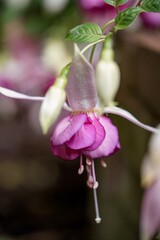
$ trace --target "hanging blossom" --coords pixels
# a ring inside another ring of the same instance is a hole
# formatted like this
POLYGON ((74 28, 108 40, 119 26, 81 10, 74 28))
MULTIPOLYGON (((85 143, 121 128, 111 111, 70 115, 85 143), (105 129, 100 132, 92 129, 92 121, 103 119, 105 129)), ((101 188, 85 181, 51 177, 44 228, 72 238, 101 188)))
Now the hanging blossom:
POLYGON ((79 50, 77 46, 75 48, 75 55, 71 64, 64 68, 61 73, 59 78, 56 79, 56 83, 50 88, 44 97, 34 97, 26 95, 0 87, 0 93, 8 97, 16 98, 20 99, 37 100, 43 101, 40 113, 40 122, 44 133, 47 133, 47 131, 57 118, 62 107, 69 111, 69 115, 60 121, 55 128, 51 137, 51 149, 54 155, 60 157, 65 160, 73 160, 80 157, 80 165, 78 173, 82 174, 84 170, 84 161, 85 163, 88 176, 87 185, 93 189, 95 205, 96 215, 95 219, 98 224, 101 220, 98 207, 97 192, 98 183, 96 177, 94 163, 94 159, 99 158, 104 168, 106 164, 102 158, 115 153, 120 147, 118 132, 117 128, 108 116, 108 114, 115 114, 125 118, 137 125, 151 132, 160 133, 160 131, 154 128, 144 124, 139 121, 127 111, 115 106, 106 106, 102 107, 97 103, 99 102, 97 94, 94 69, 92 66, 79 50), (67 104, 65 102, 65 90, 67 77, 68 81, 66 90, 67 104))
MULTIPOLYGON (((144 157, 141 169, 141 179, 142 185, 145 189, 143 196, 142 203, 141 211, 140 224, 140 238, 143 240, 147 240, 152 239, 152 238, 156 233, 160 232, 160 135, 156 134, 153 134, 150 139, 148 152, 144 157)), ((160 129, 160 125, 156 128, 160 129)))

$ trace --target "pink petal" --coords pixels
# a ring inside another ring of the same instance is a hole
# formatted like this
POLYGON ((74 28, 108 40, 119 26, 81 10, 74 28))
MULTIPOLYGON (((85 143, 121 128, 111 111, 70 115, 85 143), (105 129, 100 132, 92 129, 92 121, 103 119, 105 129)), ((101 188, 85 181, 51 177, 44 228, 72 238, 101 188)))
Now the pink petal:
POLYGON ((68 79, 67 94, 69 105, 72 109, 73 110, 84 110, 91 109, 95 107, 97 102, 97 95, 94 76, 94 70, 92 66, 87 60, 80 52, 78 48, 79 47, 76 47, 76 51, 71 65, 68 79))
POLYGON ((34 101, 40 101, 44 100, 44 97, 35 96, 31 96, 20 93, 17 92, 6 88, 0 87, 0 93, 7 97, 9 97, 17 99, 34 100, 32 101, 36 100, 34 101))
POLYGON ((90 146, 85 149, 90 151, 93 150, 94 150, 101 144, 105 137, 105 132, 104 128, 99 121, 98 117, 96 117, 93 113, 92 115, 88 115, 91 117, 92 123, 94 126, 96 130, 96 134, 94 143, 90 146))
POLYGON ((51 143, 51 148, 52 152, 54 155, 59 157, 65 160, 73 160, 77 158, 80 154, 79 155, 78 151, 73 150, 66 146, 65 144, 56 146, 52 144, 52 140, 51 143))
POLYGON ((117 107, 113 106, 109 107, 104 108, 104 112, 107 113, 115 114, 125 118, 130 121, 134 123, 134 124, 139 126, 140 127, 145 129, 151 132, 160 134, 160 130, 157 129, 149 126, 145 124, 142 123, 138 120, 131 114, 127 111, 117 107))
POLYGON ((88 121, 89 122, 87 122, 80 128, 78 132, 76 132, 74 136, 67 142, 66 143, 67 146, 73 149, 81 149, 89 146, 93 144, 95 140, 96 132, 95 128, 92 124, 92 123, 88 121))
POLYGON ((142 204, 141 214, 140 225, 141 239, 151 239, 155 233, 160 231, 160 178, 158 178, 156 182, 144 192, 142 204))
POLYGON ((87 115, 85 114, 81 114, 77 115, 71 115, 61 120, 56 127, 51 138, 53 145, 60 145, 70 140, 73 135, 79 130, 86 121, 87 119, 87 115))
POLYGON ((99 120, 101 124, 104 127, 105 131, 105 137, 103 141, 99 147, 93 151, 84 151, 84 154, 93 158, 95 158, 107 156, 112 154, 119 146, 119 139, 117 127, 114 126, 109 118, 103 116, 99 116, 99 120))

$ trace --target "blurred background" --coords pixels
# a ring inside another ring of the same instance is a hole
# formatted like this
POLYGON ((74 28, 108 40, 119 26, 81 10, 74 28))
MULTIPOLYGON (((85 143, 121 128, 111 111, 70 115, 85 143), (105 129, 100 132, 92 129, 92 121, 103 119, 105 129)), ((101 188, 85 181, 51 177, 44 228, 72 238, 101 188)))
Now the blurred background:
MULTIPOLYGON (((148 145, 149 133, 118 117, 112 117, 113 121, 119 128, 120 139, 122 150, 107 159, 107 169, 102 168, 96 160, 97 177, 100 184, 98 191, 102 224, 96 225, 94 221, 94 214, 93 195, 91 190, 87 188, 85 173, 81 176, 77 175, 79 164, 78 160, 66 162, 54 157, 50 151, 50 134, 43 136, 40 129, 38 118, 40 103, 35 103, 10 99, 0 96, 0 240, 13 240, 17 239, 32 240, 85 240, 89 239, 96 240, 120 240, 125 239, 132 240, 139 239, 139 221, 142 192, 140 181, 140 166, 148 145)), ((72 58, 73 44, 64 40, 66 34, 68 30, 83 22, 92 21, 102 25, 108 20, 115 16, 114 8, 99 0, 0 0, 0 85, 17 91, 32 95, 44 95, 47 90, 61 70, 72 58)), ((128 110, 144 123, 155 126, 159 123, 160 115, 159 97, 160 81, 160 13, 143 13, 129 29, 118 33, 114 44, 116 59, 121 69, 122 78, 117 100, 121 106, 128 110)), ((97 56, 101 50, 97 47, 97 56)), ((129 5, 134 1, 130 0, 129 5)), ((67 113, 63 112, 63 116, 67 113)))

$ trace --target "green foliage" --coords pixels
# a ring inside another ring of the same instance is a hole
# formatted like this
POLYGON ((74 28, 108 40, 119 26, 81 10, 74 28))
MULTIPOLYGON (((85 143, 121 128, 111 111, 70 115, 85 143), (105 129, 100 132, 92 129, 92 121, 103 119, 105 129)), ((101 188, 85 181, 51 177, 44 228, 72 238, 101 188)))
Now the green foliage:
POLYGON ((160 12, 160 0, 143 0, 141 4, 141 8, 146 11, 149 12, 160 12))
POLYGON ((70 40, 77 42, 93 42, 97 41, 102 38, 104 37, 104 36, 101 29, 97 24, 91 23, 85 23, 87 24, 82 24, 70 30, 66 36, 65 39, 70 40))
POLYGON ((110 5, 117 7, 126 3, 127 2, 129 1, 127 0, 104 0, 104 2, 108 3, 110 5))
POLYGON ((117 30, 121 30, 127 28, 135 19, 143 10, 141 7, 131 7, 123 11, 118 14, 115 20, 115 29, 117 30))
POLYGON ((110 5, 115 6, 115 1, 113 0, 105 0, 103 1, 110 5))

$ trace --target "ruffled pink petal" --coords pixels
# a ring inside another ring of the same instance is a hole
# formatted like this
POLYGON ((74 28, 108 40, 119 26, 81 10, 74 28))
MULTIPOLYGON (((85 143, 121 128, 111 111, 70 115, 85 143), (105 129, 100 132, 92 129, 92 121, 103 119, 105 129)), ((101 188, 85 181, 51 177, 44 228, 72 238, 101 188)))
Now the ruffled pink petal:
POLYGON ((91 122, 87 121, 89 122, 87 122, 80 128, 78 132, 76 132, 74 136, 68 141, 66 143, 67 146, 73 149, 80 149, 85 148, 93 144, 95 140, 96 135, 96 131, 94 126, 93 126, 91 122))
POLYGON ((71 115, 61 120, 56 127, 51 138, 53 145, 60 145, 70 140, 73 135, 81 128, 86 121, 87 119, 87 115, 85 114, 81 114, 77 115, 71 115))
POLYGON ((51 148, 52 152, 54 155, 59 157, 65 160, 73 160, 77 158, 80 154, 79 155, 78 151, 76 151, 72 149, 71 149, 65 145, 66 144, 56 146, 52 144, 52 140, 51 143, 51 148))
POLYGON ((76 111, 79 110, 86 110, 91 109, 95 107, 97 102, 97 94, 94 76, 94 70, 92 66, 87 60, 80 52, 80 51, 76 45, 75 50, 75 55, 72 62, 71 67, 70 65, 70 70, 68 78, 67 93, 67 97, 69 105, 71 109, 76 111))
POLYGON ((132 114, 125 110, 114 106, 110 106, 112 107, 108 107, 104 108, 104 112, 107 113, 115 114, 127 119, 128 120, 142 128, 143 128, 151 132, 160 134, 160 130, 147 125, 142 123, 133 116, 132 114))
POLYGON ((114 126, 109 118, 103 116, 99 116, 99 120, 100 122, 103 126, 105 130, 106 135, 103 141, 99 147, 93 151, 84 151, 84 154, 90 157, 95 158, 107 156, 112 154, 119 146, 119 140, 118 131, 117 127, 114 126))
POLYGON ((96 149, 101 144, 105 137, 105 130, 101 123, 99 121, 98 117, 93 114, 90 114, 89 116, 91 119, 92 123, 96 130, 96 134, 94 143, 90 146, 85 149, 86 150, 92 151, 96 149))

